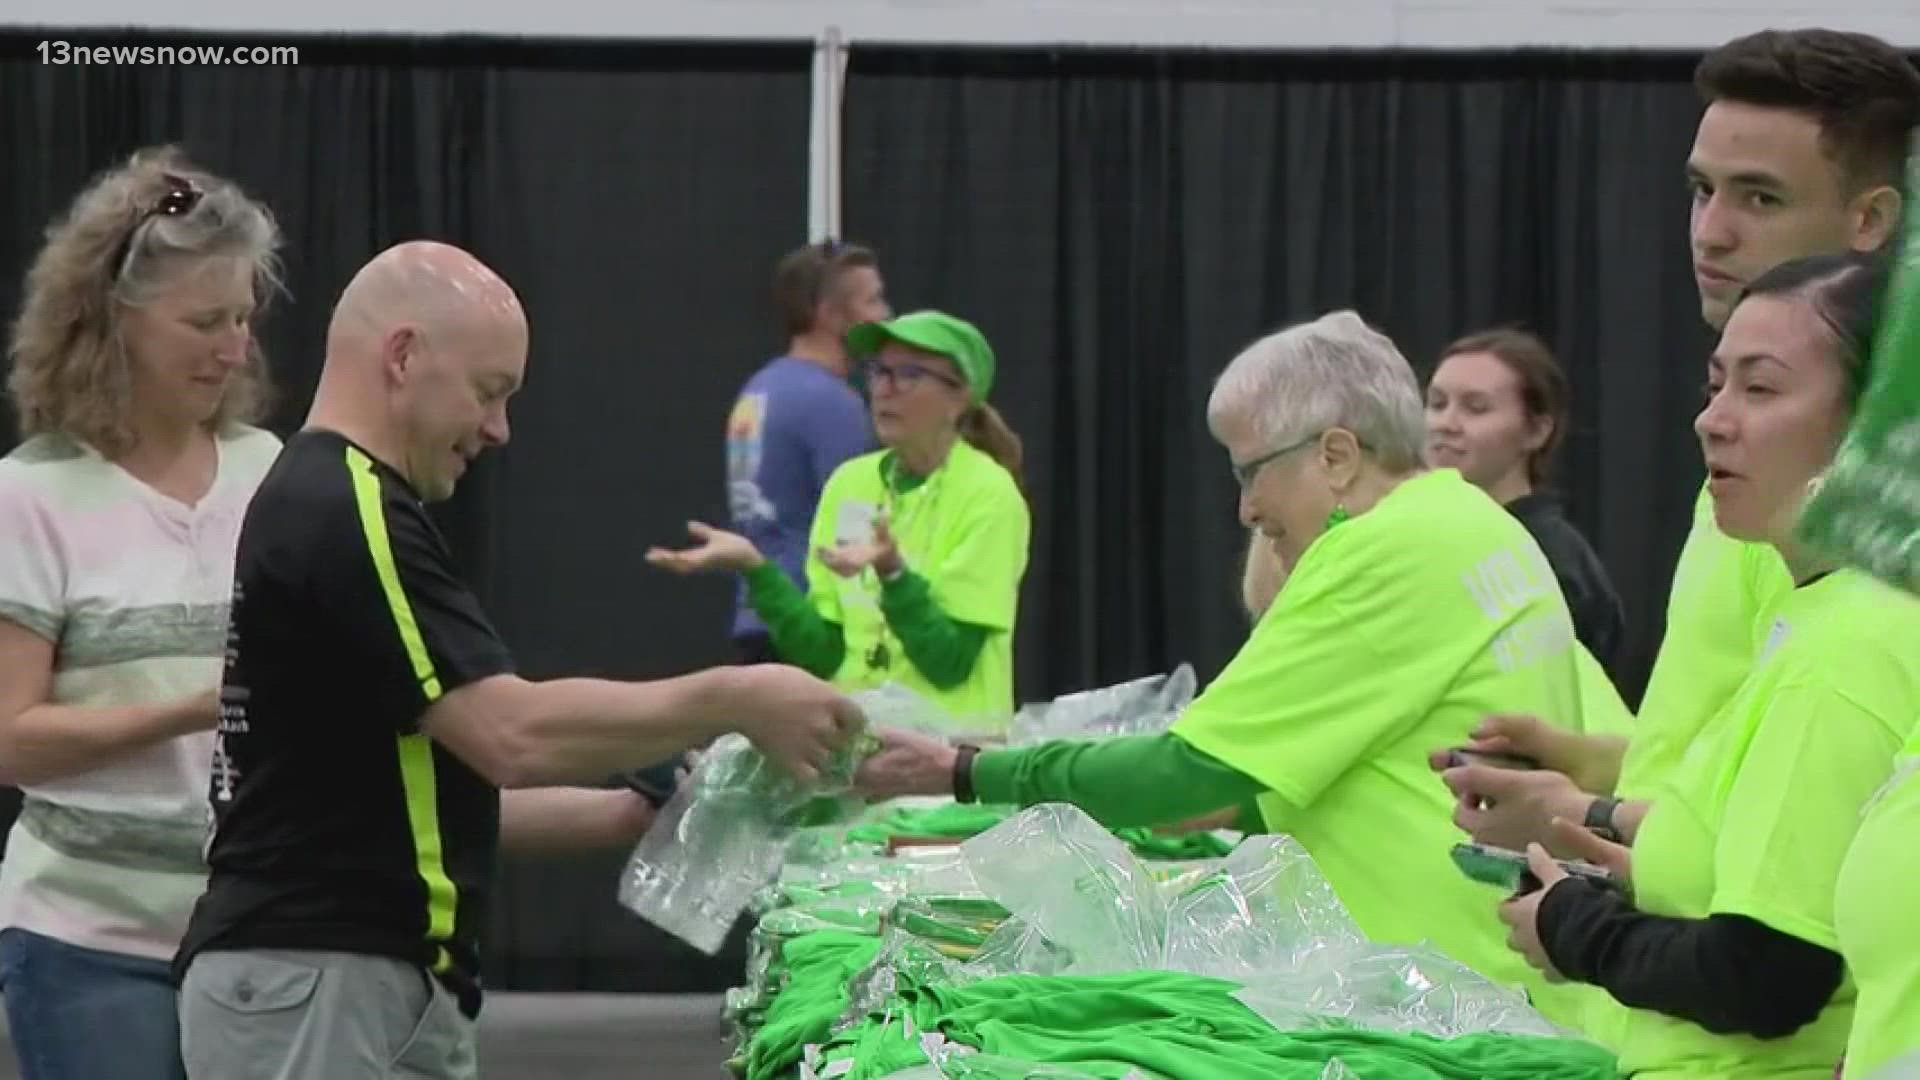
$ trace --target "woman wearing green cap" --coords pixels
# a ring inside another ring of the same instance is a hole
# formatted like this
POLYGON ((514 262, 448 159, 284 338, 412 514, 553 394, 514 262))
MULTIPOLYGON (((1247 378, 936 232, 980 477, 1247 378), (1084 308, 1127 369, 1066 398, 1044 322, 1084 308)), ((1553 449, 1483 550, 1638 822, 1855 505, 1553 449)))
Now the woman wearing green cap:
POLYGON ((749 601, 768 626, 778 657, 849 690, 895 682, 917 692, 971 728, 1005 726, 1013 712, 1012 641, 1020 586, 1027 565, 1031 518, 1021 487, 1021 442, 987 400, 996 370, 993 350, 976 326, 940 311, 925 310, 855 327, 848 335, 849 351, 864 362, 879 450, 847 461, 831 474, 822 492, 811 534, 804 595, 744 537, 697 522, 689 526, 698 546, 683 551, 650 550, 649 562, 677 572, 731 571, 745 574, 749 601))

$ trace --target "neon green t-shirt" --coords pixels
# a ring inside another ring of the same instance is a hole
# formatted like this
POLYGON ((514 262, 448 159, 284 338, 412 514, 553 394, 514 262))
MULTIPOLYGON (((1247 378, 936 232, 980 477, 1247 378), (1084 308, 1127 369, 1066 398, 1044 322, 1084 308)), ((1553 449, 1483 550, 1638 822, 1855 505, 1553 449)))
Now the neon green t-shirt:
POLYGON ((1768 615, 1793 586, 1782 557, 1769 545, 1735 540, 1720 531, 1714 518, 1712 497, 1704 485, 1696 501, 1693 525, 1677 563, 1668 597, 1665 632, 1641 705, 1615 791, 1623 798, 1643 798, 1678 762, 1701 727, 1718 713, 1746 678, 1768 627, 1768 615))
POLYGON ((1586 734, 1631 738, 1636 728, 1635 717, 1611 678, 1587 648, 1576 641, 1575 648, 1576 675, 1580 694, 1580 728, 1586 734))
POLYGON ((1465 877, 1450 860, 1451 847, 1464 839, 1452 822, 1452 796, 1427 765, 1428 752, 1459 743, 1490 712, 1527 712, 1574 730, 1582 730, 1574 632, 1569 610, 1546 559, 1520 522, 1453 470, 1444 468, 1407 479, 1369 511, 1330 529, 1307 547, 1277 599, 1238 654, 1174 725, 1172 733, 1267 786, 1259 805, 1270 829, 1300 839, 1363 931, 1377 941, 1407 943, 1424 941, 1489 978, 1528 989, 1543 1014, 1571 1027, 1581 1021, 1575 1004, 1600 993, 1592 988, 1547 985, 1506 943, 1507 929, 1496 913, 1504 894, 1465 877))
POLYGON ((957 687, 943 690, 928 682, 907 657, 879 607, 881 583, 871 568, 851 578, 840 577, 814 556, 806 564, 809 595, 821 617, 843 626, 846 656, 831 682, 845 690, 869 689, 892 681, 920 694, 974 730, 1004 728, 1013 714, 1013 641, 1020 589, 1029 558, 1030 511, 1010 472, 964 440, 956 441, 944 464, 921 483, 902 493, 891 489, 883 472, 891 451, 877 451, 844 462, 828 477, 811 530, 810 544, 815 550, 842 542, 868 542, 876 516, 883 513, 907 564, 928 580, 936 606, 950 618, 989 629, 970 676, 957 687))
MULTIPOLYGON (((1740 915, 1837 953, 1834 895, 1841 865, 1859 827, 1862 808, 1889 775, 1894 756, 1920 714, 1920 602, 1854 571, 1839 571, 1794 590, 1782 600, 1752 673, 1653 792, 1652 804, 1634 842, 1633 873, 1637 907, 1648 913, 1698 919, 1714 914, 1740 915)), ((1815 1021, 1783 1039, 1712 1034, 1694 1024, 1647 1010, 1624 1011, 1618 1038, 1622 1069, 1641 1078, 1800 1077, 1829 1080, 1845 1047, 1856 991, 1847 980, 1815 1021)))
MULTIPOLYGON (((1841 948, 1857 988, 1855 1017, 1846 1052, 1846 1080, 1870 1080, 1877 1071, 1908 1055, 1920 1055, 1920 733, 1911 734, 1892 777, 1870 802, 1841 870, 1835 900, 1835 922, 1841 948)), ((1920 1061, 1915 1061, 1914 1075, 1920 1075, 1920 1061)))

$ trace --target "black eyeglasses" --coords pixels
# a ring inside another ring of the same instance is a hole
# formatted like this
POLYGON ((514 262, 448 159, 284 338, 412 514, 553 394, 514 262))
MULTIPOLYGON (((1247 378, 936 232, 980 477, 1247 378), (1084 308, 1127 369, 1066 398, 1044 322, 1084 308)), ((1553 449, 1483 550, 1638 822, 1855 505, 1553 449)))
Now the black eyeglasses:
POLYGON ((124 278, 136 247, 135 242, 143 228, 156 217, 179 217, 190 213, 203 197, 203 193, 187 179, 173 174, 163 174, 163 180, 168 188, 139 218, 121 242, 112 265, 116 266, 115 281, 124 278))
POLYGON ((1283 456, 1314 442, 1320 438, 1320 433, 1316 434, 1263 455, 1248 462, 1231 464, 1239 485, 1244 489, 1249 486, 1262 467, 1283 456))
POLYGON ((876 361, 870 361, 864 365, 865 380, 871 387, 885 382, 901 390, 910 390, 925 379, 931 379, 956 389, 964 388, 964 382, 933 369, 916 363, 883 364, 876 361))

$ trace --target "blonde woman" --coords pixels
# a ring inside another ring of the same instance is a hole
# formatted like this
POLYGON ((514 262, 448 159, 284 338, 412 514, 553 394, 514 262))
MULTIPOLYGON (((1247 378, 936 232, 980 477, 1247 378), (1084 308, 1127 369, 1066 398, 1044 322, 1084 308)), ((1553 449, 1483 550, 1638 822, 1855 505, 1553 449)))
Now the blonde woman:
POLYGON ((168 966, 203 884, 211 753, 236 539, 249 498, 277 454, 279 440, 257 427, 268 386, 253 329, 275 284, 279 233, 267 207, 170 150, 152 150, 97 177, 51 230, 29 270, 10 346, 8 384, 23 441, 0 462, 0 774, 26 796, 0 862, 0 983, 23 1078, 97 1077, 130 1080, 181 1077, 176 1001, 168 966))

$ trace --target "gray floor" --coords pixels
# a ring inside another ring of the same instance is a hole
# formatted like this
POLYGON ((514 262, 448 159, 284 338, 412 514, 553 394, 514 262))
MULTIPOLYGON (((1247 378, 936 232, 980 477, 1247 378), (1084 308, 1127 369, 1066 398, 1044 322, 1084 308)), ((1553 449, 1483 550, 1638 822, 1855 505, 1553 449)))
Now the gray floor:
MULTIPOLYGON (((719 996, 532 994, 497 993, 490 995, 481 1016, 480 1057, 484 1080, 727 1080, 732 1075, 722 1066, 729 1050, 719 1016, 719 996)), ((0 1055, 0 1080, 19 1080, 8 1037, 0 1055)), ((4 1037, 4 1016, 0 1013, 0 1037, 4 1037)))

